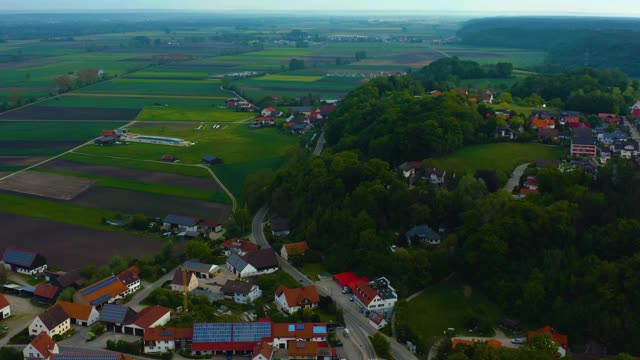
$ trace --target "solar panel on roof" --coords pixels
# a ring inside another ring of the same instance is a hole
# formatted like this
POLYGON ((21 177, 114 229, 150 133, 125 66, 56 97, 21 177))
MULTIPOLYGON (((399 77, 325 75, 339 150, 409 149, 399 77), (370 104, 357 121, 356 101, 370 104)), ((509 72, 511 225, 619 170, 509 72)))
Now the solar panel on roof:
POLYGON ((87 295, 103 288, 117 281, 119 281, 117 277, 113 276, 111 276, 103 281, 88 287, 84 289, 81 293, 83 296, 87 296, 87 295))
POLYGON ((313 329, 313 333, 316 334, 325 334, 327 333, 327 329, 326 326, 314 326, 313 329))
POLYGON ((290 332, 294 332, 295 330, 295 325, 293 324, 289 324, 288 327, 288 331, 290 332))
POLYGON ((296 329, 299 330, 304 330, 305 326, 304 324, 300 323, 298 324, 296 324, 296 329))
POLYGON ((32 264, 36 254, 29 252, 11 248, 8 248, 4 250, 3 258, 5 262, 21 266, 29 267, 32 264))
POLYGON ((98 353, 61 353, 59 354, 54 354, 53 359, 56 360, 118 360, 118 354, 98 353))
POLYGON ((121 323, 125 320, 128 309, 128 307, 108 304, 103 307, 103 308, 99 318, 100 321, 108 322, 113 323, 121 323))
POLYGON ((200 323, 198 324, 194 324, 193 331, 193 342, 196 343, 223 342, 231 342, 232 324, 216 323, 200 323))
POLYGON ((111 295, 107 294, 105 294, 91 301, 90 303, 92 306, 102 304, 109 301, 110 298, 111 300, 111 295))

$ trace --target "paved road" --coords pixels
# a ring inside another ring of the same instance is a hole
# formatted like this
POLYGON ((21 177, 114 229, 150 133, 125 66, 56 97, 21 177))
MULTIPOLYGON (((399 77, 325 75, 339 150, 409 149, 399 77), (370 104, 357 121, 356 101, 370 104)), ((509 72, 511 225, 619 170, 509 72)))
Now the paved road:
POLYGON ((510 193, 519 185, 519 181, 529 164, 527 163, 521 165, 517 167, 516 168, 511 175, 511 176, 504 188, 504 189, 510 193))
POLYGON ((323 130, 316 144, 316 146, 313 153, 315 155, 320 155, 326 143, 325 134, 323 130))
MULTIPOLYGON (((362 314, 354 303, 349 300, 351 296, 343 295, 339 286, 333 280, 323 280, 315 283, 320 294, 326 296, 332 297, 339 307, 343 309, 346 326, 350 331, 351 337, 355 343, 360 345, 362 359, 373 359, 377 358, 374 350, 367 336, 373 335, 376 331, 370 325, 367 318, 362 314)), ((268 206, 263 206, 257 213, 252 222, 252 233, 250 238, 255 242, 265 248, 270 246, 264 234, 264 221, 268 210, 268 206)), ((304 285, 308 285, 314 283, 298 270, 278 255, 278 259, 280 264, 281 269, 289 274, 300 283, 304 285)), ((405 346, 390 338, 392 355, 398 360, 413 359, 417 359, 405 346)))
POLYGON ((623 117, 624 125, 630 128, 632 138, 636 141, 640 141, 640 133, 636 127, 628 121, 627 117, 623 117))
POLYGON ((150 284, 145 284, 144 288, 135 293, 133 297, 126 305, 130 307, 136 311, 140 311, 144 306, 141 305, 141 302, 155 289, 161 287, 164 282, 171 280, 177 268, 169 271, 155 282, 150 284))

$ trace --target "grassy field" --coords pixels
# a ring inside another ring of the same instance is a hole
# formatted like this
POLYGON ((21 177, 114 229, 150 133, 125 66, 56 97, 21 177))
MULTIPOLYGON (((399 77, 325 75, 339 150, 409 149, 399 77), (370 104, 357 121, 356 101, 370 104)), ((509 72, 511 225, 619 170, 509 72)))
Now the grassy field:
POLYGON ((469 146, 462 149, 444 158, 433 160, 434 166, 440 168, 459 173, 467 173, 474 172, 481 169, 490 169, 507 173, 512 171, 518 165, 529 162, 534 162, 540 159, 560 159, 564 152, 563 148, 536 144, 508 143, 498 143, 494 144, 489 144, 469 146))
POLYGON ((31 141, 86 141, 98 137, 100 134, 101 130, 114 129, 126 124, 126 122, 79 122, 77 121, 67 122, 62 121, 56 122, 8 121, 4 121, 0 123, 0 141, 18 140, 31 141))
POLYGON ((462 283, 452 280, 445 283, 437 285, 426 290, 422 294, 408 302, 409 325, 415 332, 429 343, 433 343, 434 339, 441 336, 446 329, 454 328, 458 334, 466 332, 464 318, 470 315, 487 320, 495 326, 503 316, 497 306, 489 301, 486 296, 472 289, 465 294, 465 289, 462 283))
POLYGON ((219 82, 209 80, 205 81, 189 80, 167 80, 133 79, 116 79, 111 81, 105 82, 92 87, 81 90, 80 93, 131 94, 154 95, 182 95, 219 96, 225 96, 229 94, 221 90, 219 82))
POLYGON ((283 81, 304 82, 313 82, 322 79, 322 76, 306 76, 286 75, 268 75, 256 79, 258 80, 265 81, 283 81))
POLYGON ((57 107, 82 107, 115 108, 132 108, 139 109, 157 104, 166 104, 170 106, 191 107, 197 107, 204 108, 224 105, 225 97, 221 96, 217 97, 195 96, 169 96, 147 95, 123 94, 104 94, 75 93, 47 100, 37 104, 36 106, 57 107))
POLYGON ((305 263, 301 269, 300 270, 310 279, 315 281, 318 280, 318 274, 327 273, 327 271, 323 265, 322 263, 317 263, 313 264, 309 263, 305 263))
POLYGON ((136 120, 143 121, 180 121, 235 122, 250 119, 255 115, 254 113, 238 112, 229 109, 186 107, 146 107, 138 116, 136 120))

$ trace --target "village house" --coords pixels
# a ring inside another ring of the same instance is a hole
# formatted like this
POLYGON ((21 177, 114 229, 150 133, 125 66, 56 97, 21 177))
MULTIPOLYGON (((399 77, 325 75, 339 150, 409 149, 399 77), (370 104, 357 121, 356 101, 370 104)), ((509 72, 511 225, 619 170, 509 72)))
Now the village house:
POLYGON ((314 309, 318 307, 320 299, 317 289, 314 285, 311 285, 299 288, 290 289, 281 284, 275 292, 275 302, 282 311, 289 315, 294 313, 303 309, 314 309))
POLYGON ((112 275, 98 282, 79 290, 74 296, 74 301, 83 304, 99 307, 105 304, 119 300, 136 291, 140 288, 140 279, 138 273, 139 270, 135 267, 131 267, 117 275, 112 275))
POLYGON ((508 127, 500 128, 496 129, 496 133, 495 134, 496 138, 501 139, 506 139, 513 140, 517 138, 518 133, 514 130, 507 126, 508 127))
POLYGON ((288 236, 290 233, 290 229, 289 220, 286 218, 278 217, 271 219, 271 231, 272 235, 277 236, 288 236))
POLYGON ((34 301, 40 304, 47 305, 52 305, 56 300, 59 294, 63 290, 60 288, 47 283, 41 283, 36 286, 34 293, 34 301))
POLYGON ((63 301, 58 301, 57 303, 69 317, 72 324, 83 326, 90 326, 97 322, 99 319, 100 314, 99 313, 95 306, 91 306, 80 304, 63 301))
POLYGON ((325 344, 321 344, 317 342, 305 342, 293 340, 288 343, 288 352, 289 360, 297 360, 320 359, 326 360, 337 359, 335 349, 328 348, 325 344))
POLYGON ((21 274, 34 275, 44 272, 47 268, 47 261, 42 255, 34 251, 12 247, 6 247, 2 256, 2 263, 6 268, 21 274))
POLYGON ((216 222, 210 221, 203 221, 198 224, 199 230, 201 235, 206 235, 207 231, 209 233, 218 233, 222 232, 223 229, 222 224, 216 222))
POLYGON ((287 244, 284 244, 281 250, 281 257, 288 261, 290 256, 294 255, 298 255, 303 256, 309 248, 308 243, 306 241, 287 244))
POLYGON ((388 324, 384 316, 377 312, 373 311, 368 317, 370 325, 377 330, 379 330, 386 326, 388 324))
POLYGON ((256 346, 253 351, 253 355, 251 359, 254 360, 271 360, 273 355, 273 346, 266 341, 262 341, 260 344, 256 345, 256 346))
POLYGON ((262 126, 274 126, 276 125, 275 118, 262 116, 263 117, 259 117, 255 118, 254 123, 259 125, 262 126))
POLYGON ((319 342, 327 342, 328 331, 326 323, 273 323, 273 348, 287 349, 290 341, 319 342))
POLYGON ((223 253, 225 256, 229 256, 233 254, 237 254, 242 256, 250 252, 259 250, 257 244, 247 240, 230 239, 219 245, 223 249, 223 253))
POLYGON ((52 360, 54 354, 59 354, 59 347, 51 337, 44 331, 42 331, 33 338, 29 344, 23 350, 23 356, 25 360, 37 359, 44 360, 52 360))
MULTIPOLYGON (((184 292, 185 290, 184 274, 183 274, 182 270, 178 269, 174 274, 170 286, 172 291, 180 292, 184 292)), ((187 270, 186 279, 186 288, 187 292, 191 292, 198 287, 198 279, 195 273, 187 270)))
POLYGON ((131 320, 136 316, 136 312, 127 306, 111 304, 105 304, 100 313, 99 321, 105 324, 108 330, 117 333, 124 333, 124 326, 131 320))
POLYGON ((612 152, 617 155, 623 158, 627 159, 631 159, 639 155, 639 151, 638 142, 629 140, 615 141, 611 148, 612 152))
POLYGON ((141 280, 139 275, 140 271, 138 267, 134 266, 131 266, 119 274, 117 276, 120 281, 126 286, 127 286, 128 290, 125 296, 131 293, 133 293, 140 289, 141 285, 141 280))
POLYGON ((483 102, 487 104, 492 104, 494 99, 494 97, 493 93, 489 91, 485 91, 481 96, 483 102))
POLYGON ((36 317, 31 323, 28 328, 28 332, 30 336, 34 336, 44 332, 49 336, 61 335, 70 330, 71 324, 69 315, 64 311, 62 307, 58 305, 55 305, 44 312, 36 317))
POLYGON ((274 251, 270 248, 266 248, 258 251, 248 253, 242 256, 238 254, 232 254, 227 260, 227 267, 233 274, 242 278, 273 273, 278 270, 279 266, 278 260, 274 251))
POLYGON ((599 155, 600 153, 600 157, 599 159, 601 164, 606 164, 611 158, 612 154, 611 147, 604 145, 598 147, 599 155))
POLYGON ((193 325, 193 339, 191 347, 193 355, 197 355, 224 354, 228 351, 234 354, 240 353, 247 354, 254 350, 256 345, 264 340, 272 338, 272 324, 268 321, 262 321, 260 322, 228 323, 197 323, 193 325))
POLYGON ((571 111, 561 112, 560 124, 564 125, 568 123, 571 127, 571 124, 579 124, 580 122, 580 112, 571 111))
POLYGON ((621 119, 615 114, 605 113, 599 113, 598 115, 605 123, 610 124, 616 124, 620 123, 621 119))
POLYGON ((0 320, 6 319, 7 318, 11 316, 11 306, 10 304, 4 295, 0 294, 0 320))
POLYGON ((146 307, 130 319, 124 326, 123 330, 125 334, 130 334, 136 336, 143 336, 146 331, 151 328, 161 327, 170 321, 171 310, 162 306, 157 305, 146 307))
POLYGON ((592 134, 592 130, 590 128, 582 128, 578 128, 572 129, 571 148, 571 157, 590 157, 595 158, 597 153, 597 146, 592 134))
POLYGON ((634 118, 640 118, 640 100, 637 100, 639 101, 630 108, 630 112, 634 118))
POLYGON ((154 328, 150 328, 145 331, 143 339, 144 341, 144 353, 152 354, 155 353, 164 353, 183 349, 187 351, 191 351, 191 344, 193 337, 193 329, 191 328, 184 329, 180 328, 162 328, 156 327, 154 328))
POLYGON ((256 285, 243 281, 232 280, 228 280, 221 289, 220 291, 224 294, 225 300, 232 301, 236 303, 245 304, 252 303, 256 299, 262 295, 261 289, 256 285))
POLYGON ((194 273, 197 278, 202 279, 210 279, 214 277, 222 271, 220 267, 216 265, 202 263, 196 260, 189 260, 182 264, 180 268, 188 271, 194 273))
POLYGON ((440 235, 436 232, 429 226, 425 224, 415 226, 410 229, 405 233, 405 237, 409 245, 411 245, 415 242, 432 245, 436 245, 440 244, 441 239, 440 235))
POLYGON ((198 232, 198 224, 201 220, 197 218, 175 215, 168 215, 164 218, 163 225, 163 230, 170 230, 181 233, 182 232, 198 232))
POLYGON ((382 277, 368 283, 362 282, 355 287, 354 294, 354 302, 366 311, 374 311, 378 312, 387 318, 391 315, 398 297, 396 291, 390 284, 389 280, 383 277, 382 277))
POLYGON ((402 164, 398 167, 398 169, 401 173, 404 178, 409 179, 413 178, 416 174, 416 171, 420 169, 421 167, 421 163, 417 161, 410 161, 402 164))
POLYGON ((422 175, 422 179, 426 181, 430 181, 433 185, 438 186, 445 184, 446 180, 446 171, 442 169, 434 168, 426 168, 422 175))
POLYGON ((535 330, 528 332, 527 337, 529 338, 537 334, 547 334, 551 336, 558 346, 558 352, 562 358, 563 357, 566 356, 568 349, 568 339, 567 335, 561 334, 555 329, 549 326, 545 326, 545 327, 535 330))

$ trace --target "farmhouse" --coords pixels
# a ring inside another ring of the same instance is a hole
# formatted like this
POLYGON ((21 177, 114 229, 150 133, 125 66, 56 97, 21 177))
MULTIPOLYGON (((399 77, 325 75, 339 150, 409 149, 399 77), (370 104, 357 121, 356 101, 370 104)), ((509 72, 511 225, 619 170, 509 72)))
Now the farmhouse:
POLYGON ((0 294, 0 320, 6 319, 7 318, 11 316, 11 306, 10 304, 4 295, 0 294))
POLYGON ((561 121, 560 119, 561 124, 576 124, 580 123, 580 112, 568 111, 567 112, 563 112, 561 115, 561 121))
POLYGON ((74 295, 78 302, 87 305, 95 306, 99 307, 105 304, 119 300, 136 291, 140 288, 140 280, 136 267, 131 267, 116 276, 112 275, 96 283, 79 290, 79 296, 74 295))
POLYGON ((198 224, 200 231, 200 233, 204 235, 208 232, 218 233, 222 231, 223 229, 221 224, 216 222, 208 221, 203 221, 198 224))
POLYGON ((434 168, 426 168, 423 173, 422 178, 423 180, 430 181, 433 185, 438 186, 439 186, 445 183, 446 179, 446 171, 442 169, 434 168))
POLYGON ((202 158, 202 162, 205 164, 209 165, 222 164, 222 159, 216 157, 212 155, 207 155, 202 158))
POLYGON ((508 127, 500 128, 496 129, 496 135, 495 133, 496 138, 513 140, 517 138, 518 133, 514 130, 507 126, 508 127))
POLYGON ((173 291, 181 292, 185 292, 185 285, 188 292, 195 290, 198 286, 198 279, 195 273, 187 270, 186 279, 186 286, 184 280, 183 273, 180 269, 175 272, 170 286, 173 291))
POLYGON ((151 328, 161 327, 167 323, 170 319, 171 309, 156 305, 145 308, 128 321, 124 327, 124 333, 142 337, 146 331, 151 328))
POLYGON ((94 140, 94 144, 103 146, 106 145, 111 145, 115 143, 116 139, 115 137, 111 136, 102 136, 94 140))
POLYGON ((253 302, 254 300, 262 295, 262 291, 258 286, 244 281, 228 280, 225 284, 221 289, 221 291, 224 295, 225 299, 237 303, 245 304, 253 302))
POLYGON ((141 281, 139 275, 140 271, 138 267, 132 266, 117 275, 118 279, 129 289, 127 294, 135 292, 140 289, 141 281))
POLYGON ((273 273, 278 270, 279 266, 278 260, 274 251, 269 248, 258 250, 258 251, 248 253, 242 256, 238 254, 232 254, 227 260, 227 267, 232 273, 242 278, 273 273))
POLYGON ((301 242, 286 244, 284 244, 281 250, 281 257, 285 259, 285 260, 289 260, 289 256, 293 256, 298 255, 303 256, 309 248, 308 243, 305 241, 301 242))
POLYGON ((198 232, 198 224, 201 220, 197 218, 175 215, 170 214, 165 217, 163 223, 163 229, 167 230, 171 230, 179 232, 198 232))
POLYGON ((41 283, 36 286, 34 293, 34 301, 41 304, 50 305, 54 303, 59 294, 62 290, 61 288, 45 283, 41 283))
POLYGON ((249 352, 253 350, 256 344, 265 340, 270 342, 272 338, 272 324, 269 322, 251 322, 247 323, 196 323, 193 327, 193 332, 192 353, 196 355, 215 354, 219 352, 249 352))
POLYGON ((290 341, 298 340, 308 342, 323 342, 327 341, 328 331, 326 323, 298 323, 294 324, 290 323, 273 323, 273 345, 275 348, 284 349, 288 348, 290 341))
POLYGON ((73 288, 78 289, 87 283, 87 279, 82 275, 80 271, 78 269, 54 277, 50 275, 49 280, 52 285, 64 288, 72 287, 73 288))
POLYGON ((33 275, 44 272, 47 268, 47 263, 45 258, 40 254, 30 250, 15 248, 17 247, 8 247, 3 251, 2 262, 5 267, 22 274, 33 275))
POLYGON ((551 335, 553 339, 558 345, 558 352, 562 357, 566 356, 568 348, 568 339, 567 335, 561 334, 555 329, 549 326, 545 326, 545 327, 535 330, 528 332, 527 337, 531 337, 537 334, 547 334, 551 335))
POLYGON ((224 256, 229 256, 232 254, 237 254, 242 256, 250 252, 259 250, 257 244, 247 240, 230 239, 219 245, 223 250, 224 256))
POLYGON ((317 308, 320 301, 319 295, 317 289, 314 285, 311 285, 301 288, 290 289, 281 284, 275 292, 275 302, 282 311, 290 315, 300 310, 309 308, 310 309, 317 308))
POLYGON ((113 332, 124 333, 124 325, 130 321, 136 316, 136 312, 129 307, 120 305, 109 304, 105 304, 100 313, 99 321, 105 324, 108 330, 113 332))
POLYGON ((275 126, 276 124, 275 119, 272 117, 268 117, 262 116, 264 117, 257 117, 254 122, 262 126, 275 126))
POLYGON ((432 229, 427 224, 423 224, 412 227, 409 231, 408 230, 405 234, 406 239, 409 245, 410 245, 415 241, 425 244, 434 245, 440 244, 441 238, 439 234, 432 229))
POLYGON ((213 278, 217 274, 221 272, 221 268, 219 266, 210 264, 206 264, 199 262, 196 260, 189 260, 181 265, 181 269, 187 270, 188 271, 194 273, 197 278, 208 279, 213 278))
POLYGON ((273 346, 268 343, 267 341, 264 341, 254 347, 252 360, 271 360, 273 355, 273 346))
POLYGON ((58 301, 57 305, 61 307, 64 311, 70 318, 71 324, 75 324, 83 326, 90 326, 99 320, 100 315, 95 306, 91 306, 74 303, 63 301, 58 301))
POLYGON ((29 344, 23 350, 23 355, 24 359, 34 359, 51 360, 54 354, 59 354, 59 347, 51 337, 44 331, 43 331, 36 335, 29 344))
POLYGON ((191 344, 193 336, 193 329, 171 328, 162 328, 154 327, 146 330, 144 334, 144 353, 164 353, 181 349, 188 351, 191 351, 191 344))
POLYGON ((598 115, 605 123, 610 124, 617 124, 620 122, 620 118, 615 114, 603 113, 599 113, 598 115))
POLYGON ((286 218, 276 217, 271 220, 271 229, 272 235, 277 236, 286 236, 290 234, 290 229, 289 220, 286 218))
POLYGON ((390 316, 393 311, 396 302, 398 298, 395 289, 390 284, 389 280, 383 277, 368 283, 360 282, 355 288, 354 293, 355 297, 354 300, 356 304, 366 311, 374 311, 378 312, 387 318, 390 316))
POLYGON ((35 318, 28 327, 30 336, 34 336, 43 332, 52 337, 56 335, 62 335, 70 329, 71 324, 69 315, 64 311, 62 307, 58 305, 53 306, 35 318))

